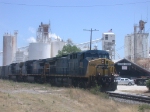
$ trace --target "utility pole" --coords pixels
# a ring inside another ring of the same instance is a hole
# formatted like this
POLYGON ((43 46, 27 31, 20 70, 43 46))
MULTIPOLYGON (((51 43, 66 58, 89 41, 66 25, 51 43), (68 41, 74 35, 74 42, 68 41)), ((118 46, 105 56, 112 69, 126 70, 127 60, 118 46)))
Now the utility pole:
POLYGON ((92 29, 91 27, 91 30, 82 29, 85 31, 90 31, 91 32, 90 41, 90 50, 91 50, 92 38, 92 31, 96 31, 100 31, 95 29, 93 30, 92 29))

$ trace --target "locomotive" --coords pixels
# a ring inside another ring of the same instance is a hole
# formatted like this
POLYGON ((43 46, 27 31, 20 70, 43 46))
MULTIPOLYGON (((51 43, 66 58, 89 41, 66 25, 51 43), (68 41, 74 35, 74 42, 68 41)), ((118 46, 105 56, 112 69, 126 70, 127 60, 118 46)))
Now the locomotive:
POLYGON ((35 60, 31 60, 24 62, 17 63, 13 63, 7 66, 1 66, 0 69, 0 77, 3 78, 13 79, 14 78, 18 81, 28 81, 30 76, 34 79, 35 82, 49 82, 52 84, 62 84, 67 82, 71 85, 77 87, 75 86, 84 87, 90 87, 96 85, 100 85, 102 89, 106 90, 110 90, 112 91, 116 90, 117 86, 117 82, 116 82, 113 74, 115 74, 115 70, 114 63, 113 61, 109 59, 109 54, 107 51, 101 50, 88 50, 86 51, 79 52, 68 54, 69 55, 64 55, 60 57, 56 57, 44 59, 35 60))

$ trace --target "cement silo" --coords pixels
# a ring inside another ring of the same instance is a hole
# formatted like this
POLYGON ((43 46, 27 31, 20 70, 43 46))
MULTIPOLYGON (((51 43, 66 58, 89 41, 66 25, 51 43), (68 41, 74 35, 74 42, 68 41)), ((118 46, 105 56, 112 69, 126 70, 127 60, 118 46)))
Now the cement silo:
POLYGON ((51 54, 50 50, 51 48, 51 44, 47 43, 30 43, 29 46, 29 55, 28 53, 29 60, 34 60, 43 59, 50 58, 51 54))
POLYGON ((125 58, 127 58, 127 59, 132 61, 136 63, 139 59, 148 58, 149 56, 149 33, 146 33, 145 30, 145 25, 147 23, 141 20, 139 21, 139 25, 134 25, 134 33, 133 33, 129 35, 125 36, 125 58))
POLYGON ((57 40, 58 41, 53 41, 51 44, 51 57, 55 57, 58 53, 58 50, 62 50, 62 49, 65 44, 65 42, 57 40))
POLYGON ((16 49, 17 45, 17 35, 16 31, 14 36, 13 36, 7 33, 3 36, 3 66, 5 66, 11 64, 15 58, 16 49))

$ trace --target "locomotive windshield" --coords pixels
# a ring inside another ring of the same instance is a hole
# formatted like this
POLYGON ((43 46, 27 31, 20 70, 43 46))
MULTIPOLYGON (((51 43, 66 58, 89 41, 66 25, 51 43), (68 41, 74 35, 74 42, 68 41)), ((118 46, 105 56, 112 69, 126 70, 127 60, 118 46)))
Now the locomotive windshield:
POLYGON ((109 59, 109 55, 107 54, 99 54, 99 58, 104 58, 109 59))
POLYGON ((105 54, 97 53, 86 53, 86 57, 91 57, 100 58, 104 58, 109 59, 109 54, 105 54))

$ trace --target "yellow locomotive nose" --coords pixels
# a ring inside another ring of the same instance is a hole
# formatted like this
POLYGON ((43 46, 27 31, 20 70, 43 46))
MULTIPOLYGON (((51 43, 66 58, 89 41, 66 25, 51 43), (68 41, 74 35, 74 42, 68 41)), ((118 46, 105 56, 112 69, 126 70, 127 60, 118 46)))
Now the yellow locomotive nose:
POLYGON ((89 61, 88 63, 86 77, 89 77, 90 79, 91 80, 95 78, 96 80, 97 78, 97 84, 98 82, 101 86, 102 84, 102 87, 107 88, 114 88, 111 90, 115 90, 116 88, 116 83, 114 83, 114 76, 112 75, 114 72, 114 62, 111 61, 111 60, 103 58, 97 58, 99 59, 94 59, 89 61))
POLYGON ((111 60, 102 58, 97 58, 99 59, 90 60, 87 67, 87 71, 86 75, 87 77, 95 75, 108 76, 112 75, 113 72, 114 74, 114 65, 113 67, 114 64, 111 60))

